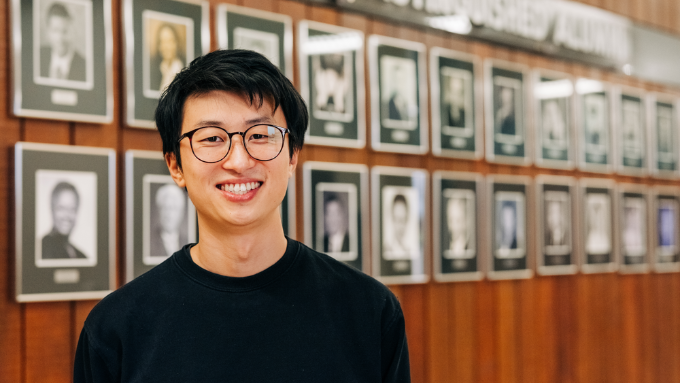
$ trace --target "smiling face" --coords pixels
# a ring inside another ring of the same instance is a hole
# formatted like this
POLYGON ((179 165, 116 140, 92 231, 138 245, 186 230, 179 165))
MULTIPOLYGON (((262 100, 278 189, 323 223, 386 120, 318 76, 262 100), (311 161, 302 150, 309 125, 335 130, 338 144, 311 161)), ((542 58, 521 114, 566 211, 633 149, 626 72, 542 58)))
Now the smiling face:
POLYGON ((52 214, 54 226, 54 230, 60 234, 65 236, 69 236, 75 225, 77 216, 79 202, 76 194, 70 190, 63 190, 52 198, 52 214))
MULTIPOLYGON (((165 156, 169 169, 177 185, 186 189, 197 211, 200 229, 228 230, 232 228, 256 228, 277 222, 281 225, 279 207, 285 195, 289 178, 295 170, 298 155, 289 156, 288 142, 284 142, 283 150, 274 160, 264 162, 256 160, 249 156, 244 147, 241 136, 233 135, 230 153, 222 160, 215 163, 205 163, 200 161, 193 155, 189 138, 184 138, 180 143, 180 153, 182 160, 182 169, 179 169, 172 153, 165 156)), ((252 105, 239 94, 223 91, 212 91, 205 94, 192 96, 185 101, 181 134, 203 127, 216 126, 231 132, 242 132, 256 124, 270 124, 287 128, 286 119, 280 107, 274 112, 270 102, 266 99, 261 108, 257 108, 258 101, 252 105)))

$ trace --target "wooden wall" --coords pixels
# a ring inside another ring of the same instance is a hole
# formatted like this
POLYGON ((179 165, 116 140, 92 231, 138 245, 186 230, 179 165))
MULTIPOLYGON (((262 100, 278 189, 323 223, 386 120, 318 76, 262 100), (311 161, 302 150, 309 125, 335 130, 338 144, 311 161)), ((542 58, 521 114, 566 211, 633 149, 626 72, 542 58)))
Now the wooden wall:
MULTIPOLYGON (((630 275, 608 274, 549 277, 535 277, 529 280, 392 286, 406 313, 413 382, 680 382, 680 273, 630 275)), ((67 382, 71 380, 74 350, 82 324, 95 301, 36 303, 19 304, 15 302, 13 288, 14 278, 13 145, 18 141, 26 141, 115 148, 118 154, 117 243, 119 281, 123 280, 124 223, 123 154, 128 149, 161 150, 157 132, 123 127, 123 102, 121 0, 113 0, 115 114, 113 123, 104 125, 54 121, 13 117, 10 112, 10 1, 0 1, 0 253, 0 357, 0 380, 4 382, 67 382)), ((237 4, 290 15, 295 22, 308 19, 359 29, 365 33, 392 36, 476 54, 482 58, 496 58, 651 90, 680 94, 679 89, 670 89, 599 69, 463 39, 446 34, 398 25, 372 18, 295 1, 277 0, 230 0, 237 4)), ((302 161, 313 160, 424 168, 431 172, 437 170, 471 171, 486 174, 558 174, 582 177, 582 172, 541 170, 536 168, 490 164, 484 161, 469 161, 375 152, 369 149, 341 149, 308 145, 302 152, 302 161)), ((680 4, 673 0, 584 0, 588 3, 671 32, 680 33, 680 4)), ((611 176, 618 181, 680 186, 680 182, 670 182, 646 178, 611 176)), ((213 44, 215 48, 214 11, 218 1, 211 1, 213 44)), ((298 214, 297 232, 302 234, 302 214, 298 214)), ((302 190, 302 178, 299 172, 297 190, 302 190)), ((298 194, 298 207, 303 205, 298 194)))

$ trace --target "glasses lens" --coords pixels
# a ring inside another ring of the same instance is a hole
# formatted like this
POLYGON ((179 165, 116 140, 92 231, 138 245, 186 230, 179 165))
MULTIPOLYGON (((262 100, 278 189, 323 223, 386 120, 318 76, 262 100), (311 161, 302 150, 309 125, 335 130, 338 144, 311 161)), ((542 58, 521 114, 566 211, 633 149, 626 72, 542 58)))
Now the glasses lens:
POLYGON ((284 136, 281 130, 273 126, 263 125, 256 125, 246 131, 244 143, 248 152, 253 158, 264 161, 270 160, 276 157, 281 151, 283 146, 284 136))
POLYGON ((229 137, 225 131, 219 128, 212 127, 200 128, 195 132, 192 138, 191 143, 194 154, 200 160, 206 162, 215 162, 219 161, 226 156, 229 149, 229 137))

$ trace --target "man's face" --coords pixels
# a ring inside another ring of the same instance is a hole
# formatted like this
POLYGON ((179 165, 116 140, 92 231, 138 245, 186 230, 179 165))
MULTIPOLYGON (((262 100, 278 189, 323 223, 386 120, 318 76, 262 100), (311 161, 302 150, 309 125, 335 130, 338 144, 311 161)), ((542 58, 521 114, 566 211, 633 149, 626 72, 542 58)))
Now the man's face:
POLYGON ((547 204, 547 226, 552 230, 557 230, 562 228, 562 214, 561 203, 553 201, 547 204))
POLYGON ((54 229, 60 234, 68 236, 71 232, 76 222, 78 206, 78 199, 75 193, 69 190, 63 190, 52 199, 52 212, 54 229))
MULTIPOLYGON (((216 163, 205 163, 200 161, 193 155, 190 145, 190 140, 186 138, 180 142, 180 153, 182 160, 183 169, 179 169, 172 154, 166 157, 170 171, 179 187, 186 188, 198 214, 199 224, 207 228, 256 228, 267 223, 280 225, 279 206, 285 195, 289 177, 294 173, 298 156, 297 152, 290 158, 287 138, 280 154, 272 161, 258 161, 249 156, 244 147, 241 136, 235 135, 232 139, 231 148, 226 158, 216 163), (242 194, 228 191, 230 185, 241 185, 245 188, 247 184, 254 184, 255 188, 242 194)), ((185 103, 181 134, 205 126, 214 126, 223 128, 228 132, 242 132, 251 126, 261 123, 271 124, 286 128, 287 124, 281 107, 274 112, 270 102, 266 99, 261 108, 257 108, 257 101, 252 106, 239 94, 223 91, 213 91, 208 93, 190 97, 185 103)))
POLYGON ((166 26, 161 29, 159 33, 159 50, 161 55, 164 60, 172 60, 177 57, 178 45, 175 35, 170 28, 166 26))
POLYGON ((392 213, 392 224, 394 229, 395 239, 402 239, 406 233, 406 228, 408 220, 408 210, 406 205, 402 202, 397 202, 393 204, 392 213))
POLYGON ((501 213, 503 234, 504 238, 510 238, 514 237, 515 233, 515 228, 516 222, 515 211, 512 207, 508 206, 504 206, 501 213))
POLYGON ((465 204, 464 200, 457 198, 452 198, 448 200, 447 209, 447 221, 449 229, 454 237, 459 234, 464 234, 466 230, 467 221, 466 216, 465 204))
POLYGON ((53 15, 48 18, 47 23, 47 36, 50 46, 55 53, 60 56, 66 55, 70 50, 72 38, 71 33, 71 20, 67 18, 53 15))
POLYGON ((344 224, 345 220, 345 213, 342 208, 341 204, 337 201, 333 200, 326 204, 325 219, 325 227, 328 234, 332 234, 341 233, 345 230, 344 224))

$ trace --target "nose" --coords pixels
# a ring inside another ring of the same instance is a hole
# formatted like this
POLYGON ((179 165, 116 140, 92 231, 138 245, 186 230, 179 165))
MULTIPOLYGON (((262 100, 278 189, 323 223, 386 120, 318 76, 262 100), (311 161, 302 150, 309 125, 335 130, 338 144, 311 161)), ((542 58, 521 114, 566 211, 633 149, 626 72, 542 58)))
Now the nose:
POLYGON ((222 167, 225 169, 230 169, 238 173, 241 173, 254 165, 255 161, 247 152, 244 145, 242 136, 238 134, 231 137, 231 147, 227 156, 222 163, 222 167))

